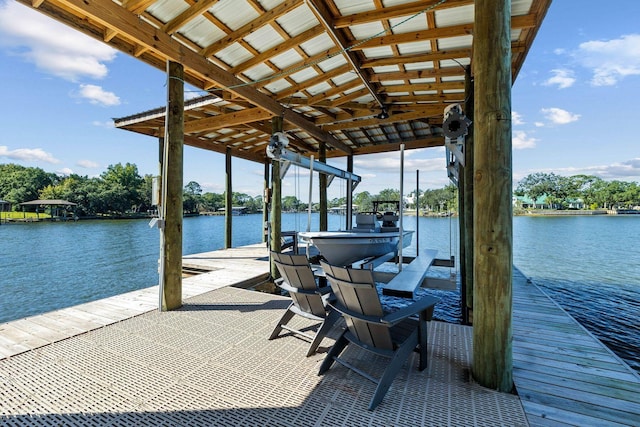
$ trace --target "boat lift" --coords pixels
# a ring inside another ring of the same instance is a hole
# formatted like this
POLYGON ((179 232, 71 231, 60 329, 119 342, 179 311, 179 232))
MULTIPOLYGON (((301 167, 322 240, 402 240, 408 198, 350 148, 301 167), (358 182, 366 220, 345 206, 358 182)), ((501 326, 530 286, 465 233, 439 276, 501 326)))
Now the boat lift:
MULTIPOLYGON (((335 177, 341 178, 347 180, 351 183, 351 191, 353 191, 361 181, 361 177, 351 172, 345 171, 314 159, 305 157, 297 153, 287 150, 288 142, 288 138, 284 132, 276 132, 271 137, 266 153, 269 158, 283 162, 283 168, 281 168, 281 178, 284 177, 290 165, 292 164, 328 175, 328 186, 335 177)), ((349 210, 349 205, 346 209, 349 210)))

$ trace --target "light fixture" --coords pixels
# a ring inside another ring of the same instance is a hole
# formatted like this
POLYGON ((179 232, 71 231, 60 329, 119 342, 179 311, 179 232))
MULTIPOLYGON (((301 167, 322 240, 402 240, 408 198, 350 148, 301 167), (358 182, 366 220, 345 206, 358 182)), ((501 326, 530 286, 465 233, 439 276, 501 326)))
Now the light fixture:
POLYGON ((386 107, 382 107, 381 111, 376 117, 381 120, 389 118, 389 115, 387 110, 386 107))

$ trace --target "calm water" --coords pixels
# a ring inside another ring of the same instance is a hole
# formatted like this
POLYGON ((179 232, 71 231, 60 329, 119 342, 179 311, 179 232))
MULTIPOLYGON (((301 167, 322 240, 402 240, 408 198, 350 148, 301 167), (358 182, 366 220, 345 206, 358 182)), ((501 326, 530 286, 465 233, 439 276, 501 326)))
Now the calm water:
MULTIPOLYGON (((640 233, 640 216, 614 216, 576 217, 514 217, 514 264, 528 277, 540 286, 587 328, 636 369, 640 371, 640 319, 640 247, 636 241, 640 233)), ((148 228, 148 220, 120 220, 116 221, 79 221, 75 223, 42 223, 0 225, 1 257, 0 267, 0 323, 158 284, 157 264, 159 249, 159 231, 148 228)), ((224 217, 184 218, 184 253, 189 254, 221 249, 224 244, 224 217)), ((442 259, 457 254, 457 218, 419 218, 419 248, 435 248, 442 259)), ((234 216, 233 246, 259 243, 262 231, 262 215, 234 216)), ((436 314, 440 319, 455 322, 459 319, 459 295, 454 292, 432 291, 443 299, 436 314)), ((307 214, 283 214, 283 229, 306 230, 307 214)), ((329 215, 329 229, 344 228, 344 216, 329 215)), ((416 229, 416 217, 405 217, 405 229, 416 229)), ((433 274, 448 277, 451 269, 433 268, 433 274)), ((318 215, 313 215, 311 230, 317 230, 318 215)), ((415 252, 415 237, 411 247, 406 250, 407 255, 415 252)))

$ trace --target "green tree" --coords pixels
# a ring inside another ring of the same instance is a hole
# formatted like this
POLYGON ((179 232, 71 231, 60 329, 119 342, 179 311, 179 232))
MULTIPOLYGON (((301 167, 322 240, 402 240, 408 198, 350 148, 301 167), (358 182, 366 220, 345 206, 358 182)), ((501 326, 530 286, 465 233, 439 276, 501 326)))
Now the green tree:
POLYGON ((355 194, 353 199, 353 203, 358 206, 358 211, 363 212, 368 212, 372 211, 373 207, 372 201, 372 197, 370 193, 366 191, 355 194))
POLYGON ((516 195, 524 196, 525 195, 529 197, 533 200, 537 200, 541 197, 545 197, 545 202, 552 207, 564 207, 568 197, 572 192, 571 181, 569 178, 560 176, 553 173, 545 173, 539 172, 527 176, 522 180, 518 184, 515 191, 516 195))
POLYGON ((19 203, 39 199, 39 191, 50 185, 56 185, 60 178, 55 174, 46 172, 40 168, 29 167, 13 164, 4 164, 0 166, 0 198, 11 203, 13 210, 20 210, 19 203))
POLYGON ((282 205, 282 211, 289 212, 297 212, 301 208, 301 204, 299 200, 294 196, 286 196, 282 198, 281 207, 282 205))
POLYGON ((107 169, 101 176, 103 183, 100 193, 102 197, 104 204, 102 212, 113 212, 119 214, 123 214, 130 211, 138 211, 143 201, 141 190, 144 186, 144 179, 139 175, 137 165, 128 163, 125 166, 119 163, 115 165, 110 165, 107 169))
POLYGON ((374 199, 374 200, 395 201, 399 201, 400 197, 400 192, 398 191, 400 190, 387 188, 387 189, 382 190, 374 199))
POLYGON ((202 207, 204 211, 212 212, 216 212, 219 208, 224 208, 225 204, 225 199, 223 194, 220 194, 208 192, 202 195, 201 199, 202 207))
POLYGON ((590 175, 576 175, 571 177, 570 176, 571 185, 570 183, 571 189, 570 196, 577 199, 580 198, 587 207, 597 206, 596 193, 598 187, 603 180, 598 177, 590 175))
POLYGON ((235 206, 245 206, 251 199, 252 201, 252 197, 244 193, 240 193, 234 192, 232 194, 232 204, 235 206))
POLYGON ((183 211, 190 213, 194 213, 198 212, 200 207, 201 207, 202 191, 201 185, 194 181, 190 181, 184 188, 183 191, 183 211))

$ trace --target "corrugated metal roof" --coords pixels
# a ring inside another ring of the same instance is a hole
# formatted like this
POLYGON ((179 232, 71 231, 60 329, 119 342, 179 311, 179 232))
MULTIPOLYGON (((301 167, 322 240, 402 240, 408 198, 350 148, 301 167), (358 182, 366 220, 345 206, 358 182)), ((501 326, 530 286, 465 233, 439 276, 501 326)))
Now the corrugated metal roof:
MULTIPOLYGON (((185 113, 185 128, 198 130, 185 135, 185 143, 224 153, 227 144, 233 144, 233 155, 264 162, 263 148, 270 135, 270 117, 286 111, 284 128, 293 138, 290 146, 294 151, 305 152, 317 150, 321 141, 328 143, 328 157, 351 153, 383 151, 402 141, 413 148, 443 145, 440 129, 444 108, 451 103, 464 101, 465 68, 471 64, 473 55, 474 0, 468 0, 198 0, 143 0, 103 5, 112 9, 107 16, 93 17, 91 7, 81 12, 82 5, 64 6, 68 0, 45 3, 49 9, 64 8, 57 16, 62 18, 70 10, 96 34, 115 32, 110 42, 117 47, 137 54, 140 59, 164 70, 167 58, 183 62, 185 69, 185 82, 219 96, 216 102, 209 100, 185 113), (377 119, 382 105, 390 113, 389 119, 377 119), (131 28, 120 23, 131 19, 131 28), (265 95, 276 102, 272 104, 265 100, 265 95)), ((513 76, 517 73, 549 5, 549 0, 512 0, 513 76)), ((143 113, 115 121, 119 127, 155 136, 161 135, 164 124, 162 113, 143 113)))

